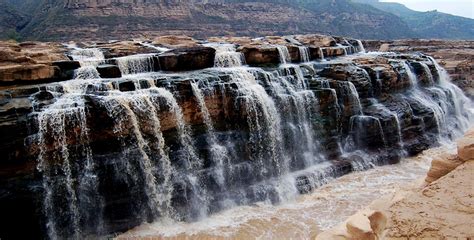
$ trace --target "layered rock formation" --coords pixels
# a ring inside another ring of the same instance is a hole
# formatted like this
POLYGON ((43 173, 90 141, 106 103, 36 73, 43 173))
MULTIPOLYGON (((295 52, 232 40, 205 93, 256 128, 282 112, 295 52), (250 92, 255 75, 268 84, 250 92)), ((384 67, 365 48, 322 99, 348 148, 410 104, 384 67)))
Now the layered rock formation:
POLYGON ((435 156, 423 186, 399 192, 374 202, 366 209, 359 212, 347 220, 344 225, 320 234, 316 239, 409 239, 413 238, 422 239, 469 239, 474 233, 472 227, 474 223, 473 218, 474 212, 472 207, 474 202, 474 193, 472 177, 474 170, 474 129, 471 129, 464 137, 457 141, 457 153, 453 154, 442 152, 435 156))
POLYGON ((0 219, 0 236, 66 238, 100 237, 129 229, 142 223, 163 219, 179 221, 197 221, 210 214, 236 206, 262 201, 277 203, 296 195, 311 192, 334 177, 383 164, 397 163, 405 153, 416 154, 442 140, 456 137, 466 129, 472 116, 469 101, 459 89, 451 83, 443 69, 428 56, 421 54, 397 54, 391 53, 359 54, 364 48, 358 40, 316 35, 304 36, 268 37, 260 39, 238 38, 212 39, 204 44, 187 37, 163 37, 152 40, 129 42, 79 43, 59 48, 70 60, 49 59, 62 77, 51 79, 57 83, 6 87, 1 91, 0 114, 0 154, 4 157, 0 163, 0 211, 5 217, 0 219), (71 81, 63 81, 65 76, 73 76, 71 81), (18 231, 18 226, 31 231, 18 231))
POLYGON ((466 92, 467 95, 472 99, 474 99, 474 80, 473 76, 474 66, 474 41, 454 41, 432 40, 399 40, 395 41, 365 41, 364 43, 368 50, 375 51, 385 51, 405 53, 422 52, 433 57, 447 70, 451 77, 453 82, 466 92))
POLYGON ((5 42, 0 42, 0 81, 2 85, 9 84, 14 84, 20 81, 32 82, 45 81, 56 79, 64 79, 60 74, 59 67, 53 63, 56 62, 67 60, 67 58, 64 54, 65 50, 60 44, 52 43, 24 42, 25 43, 5 42))

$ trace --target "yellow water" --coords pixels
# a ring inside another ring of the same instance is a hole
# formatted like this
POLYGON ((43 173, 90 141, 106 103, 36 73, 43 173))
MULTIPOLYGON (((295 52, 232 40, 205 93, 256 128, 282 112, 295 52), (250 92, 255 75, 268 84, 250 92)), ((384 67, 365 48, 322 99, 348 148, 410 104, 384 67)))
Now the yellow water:
POLYGON ((369 204, 374 200, 397 190, 415 184, 426 175, 433 156, 442 151, 454 151, 454 146, 446 146, 439 148, 431 149, 416 157, 405 159, 399 164, 379 167, 363 172, 355 172, 337 179, 307 195, 298 196, 293 200, 277 206, 265 203, 259 203, 252 206, 241 206, 214 215, 195 223, 157 222, 140 226, 117 237, 121 239, 239 239, 245 240, 254 239, 313 239, 321 231, 333 227, 369 204))

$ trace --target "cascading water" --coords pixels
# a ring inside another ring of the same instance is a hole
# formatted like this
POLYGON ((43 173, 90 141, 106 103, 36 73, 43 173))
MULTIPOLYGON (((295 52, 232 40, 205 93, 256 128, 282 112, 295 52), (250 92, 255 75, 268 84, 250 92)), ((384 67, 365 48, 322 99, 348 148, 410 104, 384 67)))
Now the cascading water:
MULTIPOLYGON (((353 170, 364 170, 378 164, 378 159, 393 152, 401 152, 411 142, 404 142, 404 135, 411 135, 410 118, 425 122, 419 134, 430 136, 464 129, 469 125, 471 113, 462 112, 468 101, 461 92, 448 81, 445 72, 435 63, 440 80, 431 87, 422 87, 408 62, 402 61, 400 76, 407 76, 411 86, 407 91, 384 98, 368 100, 367 94, 359 94, 362 85, 352 79, 338 80, 318 77, 316 63, 312 62, 301 65, 287 64, 290 59, 287 47, 278 45, 282 66, 278 68, 257 68, 243 67, 244 62, 240 53, 236 53, 234 46, 218 46, 215 60, 215 68, 177 74, 154 72, 153 55, 142 55, 116 59, 122 73, 136 75, 113 79, 74 80, 62 83, 60 90, 47 89, 55 103, 35 105, 37 126, 38 170, 41 174, 44 193, 42 201, 47 232, 51 239, 99 237, 111 232, 130 228, 144 222, 196 221, 216 212, 236 206, 264 201, 274 203, 287 201, 302 193, 308 193, 332 179, 353 170), (409 109, 392 107, 398 101, 404 101, 409 109), (437 132, 431 131, 430 122, 435 119, 437 132), (131 83, 133 90, 121 88, 131 83), (342 154, 331 152, 337 146, 342 154)), ((370 74, 364 70, 361 78, 370 80, 370 74)), ((377 81, 384 81, 376 70, 377 81)))
POLYGON ((359 52, 363 53, 367 53, 366 52, 365 48, 361 40, 356 40, 357 42, 358 47, 357 45, 357 47, 359 52))
POLYGON ((74 46, 70 56, 74 60, 79 61, 81 67, 75 71, 74 78, 77 79, 92 79, 101 78, 96 68, 97 66, 105 61, 105 58, 101 50, 94 48, 90 48, 82 49, 74 46))
POLYGON ((304 46, 298 46, 299 50, 300 58, 301 62, 308 62, 310 61, 309 52, 309 48, 304 46))
POLYGON ((278 45, 276 47, 279 53, 280 61, 281 64, 286 64, 290 62, 291 62, 291 58, 287 47, 285 46, 278 45))
POLYGON ((93 227, 96 234, 101 234, 103 223, 102 208, 104 203, 102 197, 96 194, 98 189, 97 170, 93 158, 91 149, 88 144, 89 138, 89 133, 84 102, 80 95, 66 93, 67 97, 59 99, 52 105, 38 113, 38 123, 39 127, 38 138, 39 153, 37 169, 42 175, 43 179, 42 183, 45 190, 43 198, 43 210, 47 219, 46 224, 48 236, 52 239, 63 238, 67 236, 76 239, 80 238, 81 226, 88 228, 93 227), (77 151, 68 143, 72 139, 84 145, 77 151), (83 167, 78 173, 74 171, 73 166, 78 160, 83 167), (68 226, 63 226, 65 221, 68 226), (61 196, 60 200, 55 196, 61 196), (49 146, 55 148, 50 150, 49 146), (65 216, 63 212, 69 213, 65 216))
POLYGON ((214 66, 217 67, 236 67, 243 66, 245 63, 245 56, 241 53, 236 51, 235 45, 231 44, 206 44, 206 46, 212 47, 216 49, 216 53, 214 62, 214 66))
POLYGON ((117 64, 123 76, 124 75, 142 73, 147 72, 151 72, 155 70, 155 59, 154 54, 141 54, 139 55, 135 55, 123 57, 116 58, 117 64))
POLYGON ((324 53, 322 48, 318 48, 319 50, 320 59, 321 61, 325 61, 325 58, 324 53))

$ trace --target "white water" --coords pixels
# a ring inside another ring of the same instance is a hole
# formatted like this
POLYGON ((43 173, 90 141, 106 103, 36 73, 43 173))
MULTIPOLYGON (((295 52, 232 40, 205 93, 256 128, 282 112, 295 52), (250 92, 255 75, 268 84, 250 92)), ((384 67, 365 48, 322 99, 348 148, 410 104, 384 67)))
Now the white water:
POLYGON ((231 76, 239 86, 238 90, 242 96, 243 103, 247 111, 247 123, 250 129, 250 143, 254 144, 255 151, 257 152, 256 160, 258 163, 259 173, 262 177, 272 175, 267 171, 271 169, 276 170, 278 175, 283 171, 287 171, 289 165, 285 160, 281 162, 282 158, 281 156, 283 152, 282 146, 281 119, 277 109, 273 100, 265 91, 263 87, 257 83, 255 78, 252 73, 248 72, 246 68, 238 68, 231 71, 231 76), (269 153, 270 160, 274 165, 270 168, 264 164, 269 161, 264 156, 269 153))
POLYGON ((290 62, 291 62, 291 58, 287 47, 286 46, 278 45, 276 47, 279 53, 280 61, 281 64, 286 64, 290 62))
POLYGON ((218 183, 220 188, 225 188, 225 182, 226 176, 224 176, 224 168, 226 163, 229 164, 229 158, 227 149, 223 146, 219 144, 214 128, 211 116, 205 102, 204 95, 198 84, 193 82, 191 85, 194 95, 197 101, 201 112, 203 116, 204 124, 206 125, 209 141, 211 159, 215 165, 215 173, 218 177, 219 182, 218 183))
POLYGON ((154 70, 154 65, 155 61, 154 54, 141 54, 137 55, 134 55, 116 58, 117 64, 123 76, 124 75, 142 73, 155 71, 154 70))
POLYGON ((324 53, 322 48, 319 48, 320 59, 321 61, 325 61, 325 58, 324 53))
MULTIPOLYGON (((90 146, 86 144, 78 156, 73 153, 68 143, 69 139, 75 139, 78 141, 87 143, 89 140, 89 131, 87 123, 84 102, 83 98, 79 95, 72 93, 66 93, 67 98, 61 98, 47 108, 38 113, 38 123, 39 129, 37 142, 39 149, 37 169, 42 175, 43 180, 42 183, 45 190, 43 201, 43 210, 47 220, 46 227, 48 235, 51 239, 56 239, 60 238, 58 233, 65 230, 58 226, 60 224, 58 209, 55 205, 54 196, 60 194, 66 202, 66 209, 59 210, 68 211, 70 214, 67 219, 70 223, 69 236, 77 240, 80 237, 79 226, 81 219, 87 219, 91 217, 87 211, 79 207, 80 202, 84 208, 92 207, 88 204, 94 204, 99 210, 103 204, 103 199, 99 196, 92 196, 87 193, 77 195, 75 189, 77 184, 79 188, 88 189, 93 192, 98 191, 98 185, 95 167, 92 157, 90 146), (82 157, 84 162, 84 169, 76 176, 73 175, 72 168, 72 161, 78 157, 82 157), (72 133, 67 124, 73 122, 81 131, 72 133), (50 162, 48 156, 57 160, 56 164, 50 162), (50 144, 57 150, 50 152, 50 144), (77 177, 78 181, 73 180, 77 177)), ((102 213, 100 209, 93 217, 97 225, 97 232, 101 232, 102 226, 102 213)))
POLYGON ((99 65, 105 61, 105 58, 101 50, 96 48, 87 48, 83 49, 73 46, 69 46, 73 49, 70 56, 74 59, 73 60, 79 61, 81 68, 75 70, 74 79, 92 79, 101 78, 96 68, 99 65))
POLYGON ((399 189, 407 189, 417 184, 416 180, 423 178, 429 168, 432 156, 437 152, 456 150, 452 145, 444 148, 429 150, 425 154, 404 160, 399 164, 374 168, 363 172, 357 172, 332 180, 322 187, 310 194, 301 196, 277 206, 266 203, 258 203, 251 206, 241 206, 213 215, 205 221, 190 223, 158 222, 151 224, 145 224, 118 237, 122 239, 149 238, 153 237, 163 239, 252 239, 314 239, 318 233, 335 226, 359 210, 365 207, 374 200, 393 193, 399 189))
POLYGON ((231 44, 222 44, 210 43, 205 45, 213 48, 217 51, 216 52, 214 63, 214 67, 223 67, 221 68, 230 67, 239 67, 245 65, 245 56, 240 52, 236 52, 236 48, 235 45, 231 44))
POLYGON ((309 62, 310 60, 309 52, 309 48, 304 46, 299 46, 298 49, 299 47, 300 58, 301 62, 309 62))
POLYGON ((362 42, 363 41, 357 40, 358 45, 357 47, 359 52, 364 53, 366 53, 365 47, 364 46, 362 42))

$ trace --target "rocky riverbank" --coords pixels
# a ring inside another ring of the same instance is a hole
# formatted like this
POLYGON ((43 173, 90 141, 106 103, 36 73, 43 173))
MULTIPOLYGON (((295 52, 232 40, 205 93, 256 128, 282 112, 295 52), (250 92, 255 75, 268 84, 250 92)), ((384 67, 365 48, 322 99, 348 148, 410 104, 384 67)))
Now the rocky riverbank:
POLYGON ((424 181, 375 201, 365 209, 360 211, 339 226, 326 232, 319 234, 316 239, 326 240, 337 239, 413 239, 468 239, 474 235, 474 207, 474 183, 472 178, 474 171, 474 129, 470 129, 464 137, 457 141, 457 152, 453 154, 448 152, 437 152, 433 157, 432 165, 424 181))

